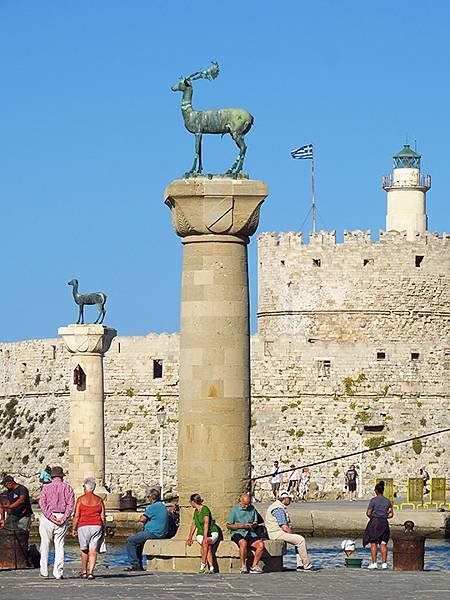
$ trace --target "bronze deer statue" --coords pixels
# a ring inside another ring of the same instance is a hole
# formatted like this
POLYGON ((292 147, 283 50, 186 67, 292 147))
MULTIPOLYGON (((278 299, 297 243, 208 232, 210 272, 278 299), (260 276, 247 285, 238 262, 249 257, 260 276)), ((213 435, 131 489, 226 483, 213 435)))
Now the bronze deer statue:
POLYGON ((95 324, 102 324, 106 313, 105 305, 107 298, 105 294, 101 292, 97 292, 85 294, 78 293, 78 279, 73 279, 67 284, 72 286, 73 296, 75 302, 79 307, 79 314, 77 324, 84 324, 84 305, 93 305, 95 304, 99 312, 99 314, 95 324))
POLYGON ((171 87, 172 91, 182 91, 182 98, 181 109, 186 129, 195 135, 195 152, 193 165, 189 173, 202 173, 202 134, 225 134, 229 133, 239 148, 239 155, 227 172, 228 175, 237 175, 242 169, 247 147, 245 143, 244 136, 248 133, 254 122, 253 116, 247 110, 236 108, 230 108, 202 111, 193 110, 192 103, 193 90, 192 81, 201 78, 212 80, 216 78, 219 72, 219 65, 215 61, 207 71, 198 71, 187 77, 183 77, 171 87))

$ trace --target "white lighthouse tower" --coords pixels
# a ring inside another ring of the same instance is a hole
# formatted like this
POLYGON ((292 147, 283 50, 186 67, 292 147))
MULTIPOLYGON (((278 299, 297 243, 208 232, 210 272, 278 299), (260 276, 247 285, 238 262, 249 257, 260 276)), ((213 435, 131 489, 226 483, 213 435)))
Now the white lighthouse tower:
POLYGON ((420 174, 420 162, 421 156, 411 149, 409 145, 405 144, 402 150, 393 157, 393 173, 383 177, 383 188, 387 193, 387 207, 386 230, 407 231, 407 239, 414 239, 416 232, 423 232, 427 230, 426 198, 426 192, 431 188, 431 176, 420 174))

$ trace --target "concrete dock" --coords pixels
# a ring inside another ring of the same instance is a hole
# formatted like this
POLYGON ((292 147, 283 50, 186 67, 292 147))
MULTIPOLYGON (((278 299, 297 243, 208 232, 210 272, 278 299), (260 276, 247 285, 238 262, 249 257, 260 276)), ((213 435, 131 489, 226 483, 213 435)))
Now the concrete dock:
POLYGON ((61 581, 40 578, 38 570, 10 572, 0 572, 0 597, 5 600, 77 600, 81 598, 94 598, 98 600, 136 600, 152 596, 163 600, 208 599, 239 599, 243 598, 295 600, 301 599, 328 600, 332 598, 363 598, 367 600, 379 600, 380 594, 384 598, 406 597, 410 600, 427 600, 448 598, 450 586, 450 571, 411 572, 377 571, 338 569, 326 569, 316 572, 297 573, 293 571, 258 575, 198 575, 141 573, 127 574, 118 568, 99 569, 95 581, 80 580, 77 576, 78 569, 71 565, 65 572, 65 579, 61 581))

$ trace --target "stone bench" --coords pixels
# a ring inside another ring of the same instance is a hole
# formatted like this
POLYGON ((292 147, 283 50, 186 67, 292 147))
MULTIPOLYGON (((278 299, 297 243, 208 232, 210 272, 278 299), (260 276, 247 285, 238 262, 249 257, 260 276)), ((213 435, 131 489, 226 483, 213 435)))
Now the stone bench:
MULTIPOLYGON (((170 540, 146 540, 142 553, 148 557, 147 570, 157 572, 171 572, 198 573, 200 558, 200 545, 195 542, 189 547, 184 540, 168 539, 170 540)), ((236 544, 229 540, 223 540, 214 546, 216 562, 215 569, 222 573, 239 573, 240 567, 239 550, 236 544)), ((285 552, 285 543, 277 540, 264 540, 266 550, 259 564, 265 572, 283 571, 283 556, 285 552)))

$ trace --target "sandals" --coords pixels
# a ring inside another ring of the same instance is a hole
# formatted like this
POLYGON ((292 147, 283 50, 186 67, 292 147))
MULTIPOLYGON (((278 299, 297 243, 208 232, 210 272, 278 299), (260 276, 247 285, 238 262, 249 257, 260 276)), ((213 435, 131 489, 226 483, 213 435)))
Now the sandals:
POLYGON ((85 572, 81 572, 77 575, 79 575, 79 578, 84 579, 88 578, 87 577, 87 573, 85 572))
POLYGON ((94 580, 95 578, 94 574, 92 573, 90 573, 87 575, 87 579, 90 580, 94 580))

